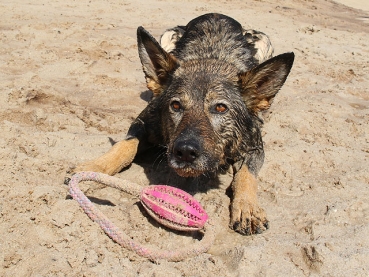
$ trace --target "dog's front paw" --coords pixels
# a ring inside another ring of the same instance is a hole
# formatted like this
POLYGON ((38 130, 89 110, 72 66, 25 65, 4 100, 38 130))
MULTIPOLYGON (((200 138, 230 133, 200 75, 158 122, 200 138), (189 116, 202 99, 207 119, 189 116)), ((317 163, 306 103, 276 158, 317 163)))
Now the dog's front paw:
POLYGON ((266 214, 264 210, 256 204, 246 198, 242 198, 234 199, 231 206, 231 215, 230 228, 243 235, 259 234, 263 232, 269 228, 269 223, 266 217, 266 214))
POLYGON ((70 180, 71 180, 72 176, 78 172, 86 171, 90 171, 97 172, 105 173, 105 168, 93 162, 87 162, 77 166, 73 166, 68 169, 70 170, 67 170, 64 180, 64 184, 68 185, 70 180))
POLYGON ((96 160, 92 160, 94 161, 89 161, 78 165, 72 169, 73 173, 73 174, 78 172, 87 171, 97 172, 104 173, 108 173, 109 170, 108 169, 107 165, 101 164, 96 160))

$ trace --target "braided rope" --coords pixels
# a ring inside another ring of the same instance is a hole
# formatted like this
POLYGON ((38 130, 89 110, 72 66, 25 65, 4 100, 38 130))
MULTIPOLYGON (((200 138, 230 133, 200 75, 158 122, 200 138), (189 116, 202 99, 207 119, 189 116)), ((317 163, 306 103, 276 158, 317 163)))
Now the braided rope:
POLYGON ((201 241, 195 244, 196 245, 187 246, 179 250, 167 250, 157 249, 153 247, 144 246, 134 241, 117 227, 97 208, 92 203, 77 186, 80 181, 93 181, 105 184, 106 185, 121 190, 138 197, 140 193, 140 189, 134 183, 104 174, 95 172, 79 172, 72 177, 69 183, 69 188, 71 196, 76 200, 88 216, 94 221, 99 224, 104 231, 111 239, 119 244, 123 247, 135 252, 135 253, 152 261, 163 259, 170 261, 179 261, 189 257, 196 256, 209 250, 215 238, 214 230, 212 224, 208 221, 205 226, 206 231, 201 241))

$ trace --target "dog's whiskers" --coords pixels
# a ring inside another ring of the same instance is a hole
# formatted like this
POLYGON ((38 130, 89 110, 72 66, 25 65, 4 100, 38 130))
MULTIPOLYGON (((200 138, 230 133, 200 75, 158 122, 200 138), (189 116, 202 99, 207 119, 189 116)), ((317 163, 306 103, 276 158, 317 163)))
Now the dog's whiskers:
POLYGON ((154 168, 156 164, 156 166, 155 170, 158 170, 162 162, 165 161, 166 151, 167 147, 163 145, 159 145, 161 146, 159 151, 154 161, 153 162, 152 167, 154 168))

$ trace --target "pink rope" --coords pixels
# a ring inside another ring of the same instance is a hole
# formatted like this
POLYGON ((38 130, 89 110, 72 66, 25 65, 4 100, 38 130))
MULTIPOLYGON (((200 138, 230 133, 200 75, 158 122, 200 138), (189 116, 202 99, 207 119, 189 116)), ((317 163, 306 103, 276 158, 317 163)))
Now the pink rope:
POLYGON ((170 261, 179 261, 189 257, 194 257, 209 250, 215 238, 215 234, 213 230, 212 225, 209 221, 205 224, 205 229, 206 231, 201 241, 193 245, 185 247, 179 250, 167 250, 157 249, 153 247, 144 246, 134 241, 120 230, 97 208, 91 202, 78 187, 78 183, 82 181, 95 181, 121 190, 135 196, 139 197, 140 193, 140 189, 134 183, 116 178, 105 174, 94 172, 79 172, 72 177, 69 183, 69 188, 71 196, 76 200, 88 216, 94 221, 99 224, 104 231, 111 239, 119 244, 123 247, 135 252, 135 253, 152 261, 163 259, 170 261))

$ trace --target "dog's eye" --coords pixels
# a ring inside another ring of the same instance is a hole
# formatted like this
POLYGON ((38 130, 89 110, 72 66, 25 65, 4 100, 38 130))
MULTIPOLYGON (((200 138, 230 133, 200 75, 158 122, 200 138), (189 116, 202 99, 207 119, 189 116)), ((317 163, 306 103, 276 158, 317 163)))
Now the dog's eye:
POLYGON ((228 107, 224 104, 218 103, 220 104, 216 104, 215 109, 216 112, 219 113, 226 113, 224 112, 228 111, 228 107))
POLYGON ((173 101, 171 104, 172 109, 176 112, 179 112, 181 109, 181 105, 179 101, 173 101))

